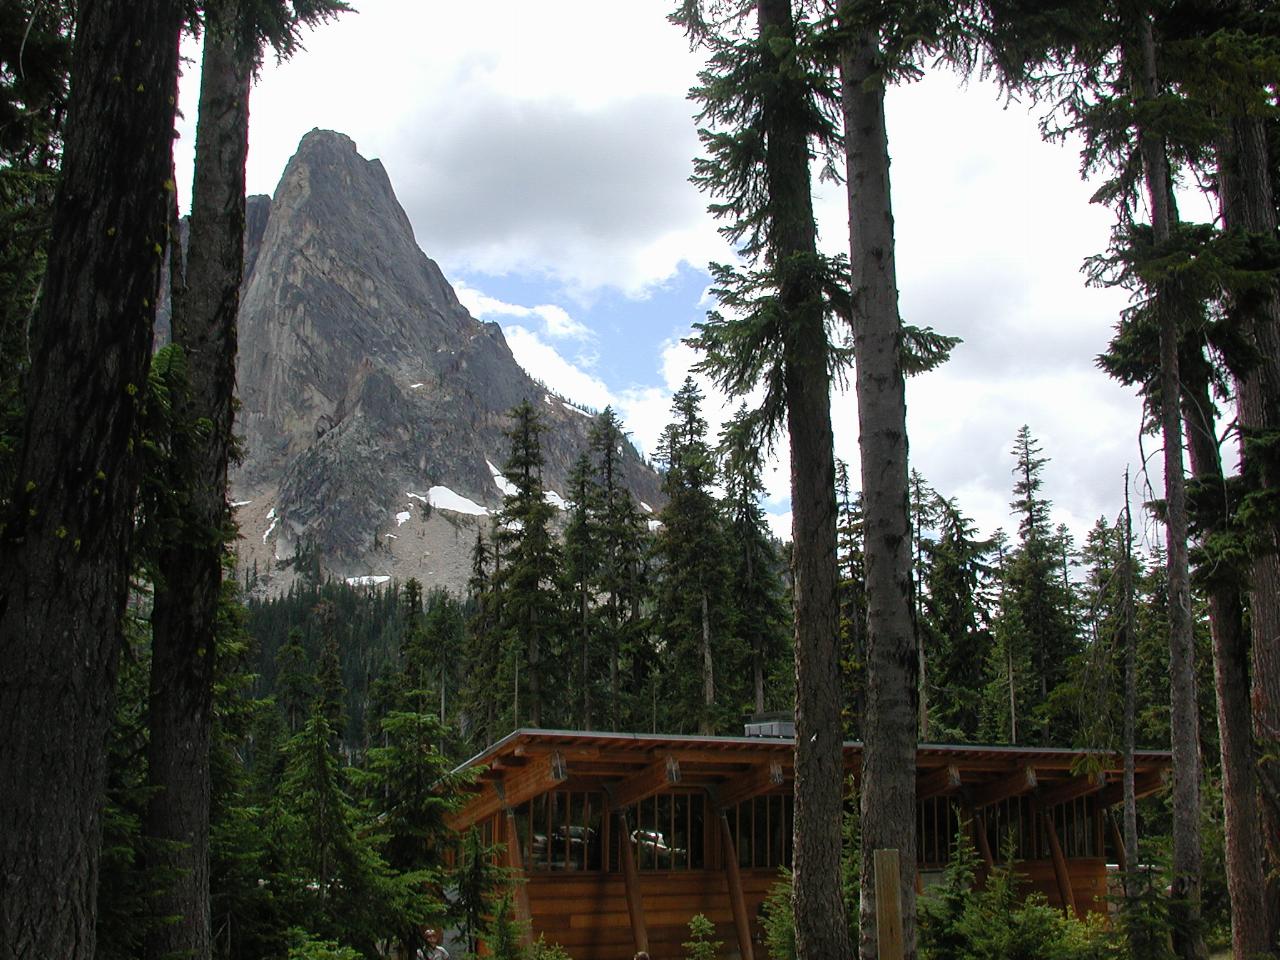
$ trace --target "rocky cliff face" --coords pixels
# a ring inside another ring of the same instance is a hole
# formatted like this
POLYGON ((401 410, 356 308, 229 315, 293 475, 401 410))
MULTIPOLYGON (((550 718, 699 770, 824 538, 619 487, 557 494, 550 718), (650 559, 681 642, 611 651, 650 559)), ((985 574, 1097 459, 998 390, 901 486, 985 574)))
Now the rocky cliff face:
MULTIPOLYGON (((245 455, 231 482, 242 532, 241 565, 257 568, 260 590, 282 590, 293 576, 286 564, 303 545, 315 549, 328 573, 343 577, 420 577, 425 583, 459 588, 465 581, 477 527, 500 502, 502 478, 494 473, 506 458, 508 410, 526 398, 537 404, 545 423, 546 484, 562 491, 572 462, 585 447, 591 418, 537 384, 516 363, 497 324, 480 324, 469 315, 435 263, 421 252, 380 162, 361 158, 350 138, 316 129, 305 137, 285 171, 268 210, 251 203, 246 253, 246 280, 240 313, 239 420, 245 455)), ((629 449, 625 478, 639 499, 657 505, 658 477, 629 449)))

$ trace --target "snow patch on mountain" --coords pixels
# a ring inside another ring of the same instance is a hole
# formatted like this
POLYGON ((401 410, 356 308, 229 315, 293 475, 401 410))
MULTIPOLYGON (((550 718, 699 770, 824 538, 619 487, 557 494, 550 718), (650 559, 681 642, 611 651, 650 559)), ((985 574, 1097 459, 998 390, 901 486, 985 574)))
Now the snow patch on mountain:
POLYGON ((432 486, 428 492, 428 502, 435 508, 465 514, 479 516, 486 516, 489 512, 487 508, 443 486, 432 486))
POLYGON ((501 493, 505 496, 510 496, 516 494, 516 488, 503 474, 499 468, 490 461, 486 459, 486 464, 490 471, 496 485, 501 493))

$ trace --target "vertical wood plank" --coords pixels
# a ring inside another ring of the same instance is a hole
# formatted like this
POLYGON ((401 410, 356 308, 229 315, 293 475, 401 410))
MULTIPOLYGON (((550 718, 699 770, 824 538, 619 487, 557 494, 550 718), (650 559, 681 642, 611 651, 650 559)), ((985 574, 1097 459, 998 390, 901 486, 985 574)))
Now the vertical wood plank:
POLYGON ((903 960, 904 952, 901 910, 900 861, 899 851, 894 849, 883 849, 874 851, 874 862, 878 956, 879 960, 903 960))

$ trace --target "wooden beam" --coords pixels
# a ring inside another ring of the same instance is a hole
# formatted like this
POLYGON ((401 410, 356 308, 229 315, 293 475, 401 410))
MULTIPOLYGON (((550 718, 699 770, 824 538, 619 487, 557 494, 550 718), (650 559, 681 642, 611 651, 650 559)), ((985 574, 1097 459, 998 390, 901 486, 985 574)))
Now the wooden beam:
POLYGON ((726 814, 722 808, 719 816, 724 866, 727 881, 730 903, 738 941, 741 960, 754 960, 750 923, 745 903, 737 853, 734 843, 733 834, 726 814))
POLYGON ((1106 817, 1112 843, 1115 848, 1117 864, 1122 875, 1128 872, 1127 852, 1122 832, 1115 816, 1109 811, 1106 817))
POLYGON ((638 773, 617 784, 611 791, 611 800, 614 805, 621 808, 629 807, 672 786, 681 783, 679 763, 674 756, 668 754, 652 762, 638 773))
POLYGON ((1038 802, 1045 808, 1068 802, 1098 792, 1106 786, 1106 774, 1102 771, 1096 771, 1089 774, 1076 777, 1043 789, 1037 795, 1038 802))
POLYGON ((1053 819, 1042 807, 1039 813, 1042 828, 1049 842, 1055 876, 1064 910, 1069 919, 1076 917, 1076 906, 1065 856, 1060 844, 1053 819))
POLYGON ((624 886, 635 951, 647 953, 649 948, 648 934, 638 873, 635 862, 631 833, 626 808, 615 808, 616 819, 620 834, 621 859, 624 877, 624 886))
POLYGON ((752 798, 769 792, 781 786, 785 783, 789 771, 777 760, 765 765, 757 766, 736 778, 721 785, 715 793, 716 804, 721 809, 727 809, 752 798))
POLYGON ((960 769, 954 764, 949 764, 917 776, 917 800, 923 800, 952 793, 959 789, 962 783, 960 769))
MULTIPOLYGON (((1135 776, 1135 798, 1140 799, 1159 791, 1167 783, 1168 772, 1164 770, 1142 772, 1135 776)), ((1098 794, 1098 803, 1103 806, 1110 806, 1123 802, 1123 779, 1107 784, 1098 794)))
POLYGON ((1002 778, 977 786, 972 793, 972 805, 978 809, 1000 801, 1025 794, 1035 789, 1037 782, 1034 766, 1023 766, 1002 778))
POLYGON ((508 773, 500 780, 486 783, 478 796, 445 818, 446 824, 455 831, 460 831, 508 807, 513 808, 563 783, 568 777, 568 771, 562 756, 556 752, 534 758, 522 769, 508 773))
POLYGON ((987 833, 985 817, 981 811, 977 810, 970 803, 964 803, 964 814, 971 824, 976 847, 988 872, 994 869, 994 860, 987 833))
POLYGON ((529 948, 533 941, 531 913, 519 834, 513 809, 508 806, 505 810, 504 818, 506 825, 506 863, 513 881, 515 918, 520 931, 519 935, 522 946, 529 948))

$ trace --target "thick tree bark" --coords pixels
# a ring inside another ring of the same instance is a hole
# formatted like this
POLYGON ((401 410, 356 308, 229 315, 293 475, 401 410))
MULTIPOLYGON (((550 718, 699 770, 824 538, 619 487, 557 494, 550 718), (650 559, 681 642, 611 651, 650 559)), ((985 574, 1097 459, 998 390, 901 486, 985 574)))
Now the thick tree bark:
POLYGON ((767 145, 766 173, 770 210, 769 265, 779 272, 778 294, 783 314, 783 351, 793 515, 794 648, 796 677, 796 724, 793 892, 797 956, 802 960, 844 960, 852 955, 841 888, 840 850, 843 778, 836 546, 835 481, 826 334, 811 191, 809 147, 803 123, 805 92, 798 80, 784 80, 770 38, 793 38, 795 27, 790 0, 758 0, 758 27, 765 44, 766 68, 779 75, 774 95, 765 98, 763 118, 767 145))
MULTIPOLYGON (((1185 960, 1208 957, 1200 926, 1200 893, 1202 858, 1199 822, 1201 769, 1187 544, 1187 522, 1179 373, 1179 332, 1176 312, 1165 280, 1157 287, 1155 302, 1159 325, 1160 406, 1165 492, 1171 707, 1171 744, 1173 764, 1173 888, 1172 909, 1175 919, 1175 950, 1185 960)), ((1157 250, 1169 243, 1173 223, 1167 156, 1163 139, 1140 128, 1138 132, 1157 250)), ((1141 95, 1149 101, 1155 100, 1159 89, 1151 17, 1144 15, 1141 24, 1141 95)))
POLYGON ((857 389, 865 522, 864 552, 868 614, 867 692, 862 779, 861 955, 867 960, 877 956, 874 852, 884 849, 899 850, 905 958, 916 957, 915 892, 915 762, 917 726, 917 656, 912 611, 905 386, 901 360, 901 324, 898 311, 888 153, 878 39, 873 30, 863 30, 841 56, 848 175, 857 389))
POLYGON ((210 746, 217 621, 229 516, 226 495, 235 378, 236 324, 242 275, 251 60, 235 41, 238 3, 210 8, 205 30, 186 288, 174 291, 173 341, 186 354, 188 389, 174 404, 180 428, 173 442, 172 484, 181 509, 174 532, 160 548, 154 608, 148 756, 151 793, 145 827, 153 860, 174 878, 158 891, 152 902, 157 915, 182 919, 153 927, 145 944, 148 958, 210 956, 209 858, 210 746), (195 433, 194 424, 203 421, 207 428, 195 433))
POLYGON ((95 954, 94 918, 107 729, 112 718, 138 469, 132 453, 137 413, 144 394, 167 219, 180 5, 163 0, 84 0, 79 9, 65 150, 27 395, 27 416, 17 482, 0 534, 0 798, 0 957, 89 958, 95 954))
MULTIPOLYGON (((1206 587, 1212 640, 1223 796, 1226 872, 1231 908, 1233 958, 1243 960, 1268 952, 1265 872, 1254 769, 1255 759, 1249 692, 1249 636, 1245 627, 1243 597, 1235 584, 1217 577, 1206 587)), ((1206 377, 1190 369, 1183 376, 1183 404, 1192 475, 1200 482, 1221 490, 1225 483, 1213 418, 1214 410, 1206 377)))
MULTIPOLYGON (((1269 908, 1265 934, 1274 955, 1280 932, 1280 653, 1280 529, 1258 531, 1261 545, 1253 551, 1249 590, 1252 649, 1252 716, 1259 757, 1257 772, 1262 797, 1261 826, 1269 878, 1266 897, 1269 908)), ((1250 449, 1249 440, 1280 430, 1280 290, 1275 286, 1258 298, 1244 319, 1244 335, 1255 351, 1256 363, 1237 380, 1238 416, 1246 464, 1256 455, 1259 460, 1258 480, 1265 489, 1276 490, 1280 481, 1262 455, 1250 449)), ((1265 124, 1260 118, 1247 116, 1234 119, 1220 148, 1219 169, 1224 227, 1274 237, 1277 229, 1277 214, 1265 124)))

